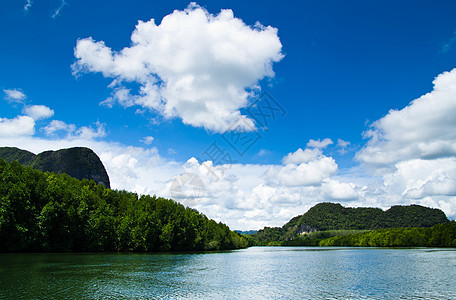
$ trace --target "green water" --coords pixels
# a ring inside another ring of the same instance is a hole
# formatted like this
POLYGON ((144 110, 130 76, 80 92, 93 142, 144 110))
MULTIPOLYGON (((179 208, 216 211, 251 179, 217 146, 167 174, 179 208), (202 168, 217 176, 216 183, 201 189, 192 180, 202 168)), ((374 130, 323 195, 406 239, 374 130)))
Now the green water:
POLYGON ((0 254, 0 299, 211 299, 456 299, 456 249, 378 249, 352 248, 254 247, 248 249, 214 253, 142 254, 0 254))

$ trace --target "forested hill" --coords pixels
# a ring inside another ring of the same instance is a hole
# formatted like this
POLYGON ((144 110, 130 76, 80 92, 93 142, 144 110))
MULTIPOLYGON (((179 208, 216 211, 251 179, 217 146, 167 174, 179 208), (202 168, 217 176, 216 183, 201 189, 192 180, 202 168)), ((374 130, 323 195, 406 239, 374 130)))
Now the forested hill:
POLYGON ((299 233, 313 229, 320 231, 329 230, 348 230, 355 229, 359 230, 406 227, 431 227, 437 224, 448 222, 447 218, 443 211, 418 205, 402 206, 393 206, 389 209, 385 211, 378 208, 366 208, 362 207, 356 208, 344 207, 340 204, 328 203, 320 203, 311 208, 306 213, 291 220, 283 226, 284 229, 294 231, 299 233))
POLYGON ((304 233, 316 231, 347 230, 369 230, 389 228, 424 227, 431 227, 435 225, 445 223, 449 221, 443 211, 417 205, 403 206, 394 206, 385 211, 378 208, 348 208, 344 207, 340 204, 328 203, 321 203, 316 205, 304 214, 293 218, 282 227, 270 228, 267 227, 260 231, 254 236, 254 240, 258 243, 263 244, 275 241, 287 241, 292 240, 304 233))
POLYGON ((212 220, 190 208, 186 208, 175 201, 146 195, 141 196, 125 191, 114 191, 106 188, 102 185, 86 179, 80 181, 66 174, 57 174, 41 171, 23 166, 16 161, 8 163, 0 159, 0 252, 35 251, 166 251, 211 250, 231 249, 247 247, 247 240, 239 234, 232 231, 225 225, 212 220))
POLYGON ((17 161, 23 165, 31 167, 45 172, 64 173, 81 180, 86 179, 93 180, 98 183, 102 183, 105 187, 110 188, 110 183, 108 175, 104 166, 99 158, 91 149, 83 147, 77 147, 52 151, 46 151, 36 155, 28 151, 12 147, 0 147, 0 158, 1 158, 8 162, 17 161))

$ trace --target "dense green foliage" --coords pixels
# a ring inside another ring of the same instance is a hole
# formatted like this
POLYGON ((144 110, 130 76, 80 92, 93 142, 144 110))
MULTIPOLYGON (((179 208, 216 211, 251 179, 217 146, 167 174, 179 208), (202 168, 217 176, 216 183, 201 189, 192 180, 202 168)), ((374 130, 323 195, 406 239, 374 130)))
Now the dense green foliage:
POLYGON ((307 234, 303 234, 298 236, 293 239, 281 242, 280 245, 283 246, 318 246, 321 241, 332 237, 339 236, 343 236, 357 233, 362 232, 366 232, 366 230, 331 230, 329 231, 319 231, 311 232, 307 234))
POLYGON ((429 227, 448 222, 446 215, 441 210, 429 208, 417 205, 403 206, 394 206, 385 211, 378 208, 346 208, 339 204, 327 203, 321 203, 316 205, 304 214, 293 218, 282 227, 276 227, 272 228, 266 227, 250 238, 249 241, 251 245, 315 245, 324 238, 312 236, 305 233, 320 232, 338 232, 350 230, 370 230, 388 228, 413 227, 429 227))
POLYGON ((165 251, 233 249, 247 246, 247 241, 240 235, 232 231, 225 225, 209 219, 195 210, 181 205, 174 201, 153 196, 142 196, 124 191, 114 191, 86 179, 81 181, 64 174, 57 174, 39 171, 22 165, 15 161, 9 164, 0 159, 0 251, 6 252, 21 251, 165 251))
POLYGON ((275 245, 279 245, 282 240, 283 234, 282 228, 276 227, 265 227, 264 229, 260 230, 255 234, 246 236, 248 238, 250 247, 251 246, 260 246, 275 245))
POLYGON ((17 161, 23 165, 46 172, 61 173, 65 173, 80 180, 85 179, 93 180, 98 183, 102 183, 105 187, 110 188, 110 182, 107 172, 98 156, 89 148, 79 147, 57 150, 59 151, 46 151, 36 155, 30 152, 16 148, 10 147, 0 147, 0 158, 1 158, 8 162, 17 161))
POLYGON ((428 228, 400 228, 384 229, 349 235, 341 236, 337 236, 323 240, 318 244, 321 246, 359 246, 364 247, 368 246, 375 247, 456 247, 456 221, 452 221, 448 223, 441 224, 428 228))

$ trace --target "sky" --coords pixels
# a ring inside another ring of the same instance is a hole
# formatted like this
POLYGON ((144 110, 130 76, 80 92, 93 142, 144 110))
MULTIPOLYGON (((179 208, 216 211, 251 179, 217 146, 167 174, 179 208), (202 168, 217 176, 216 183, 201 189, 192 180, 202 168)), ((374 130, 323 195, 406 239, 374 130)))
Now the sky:
POLYGON ((237 230, 248 230, 281 225, 320 202, 333 202, 352 207, 379 207, 385 210, 394 205, 418 204, 442 209, 451 220, 456 218, 456 20, 456 3, 452 1, 323 1, 319 0, 279 1, 190 1, 102 0, 0 0, 0 146, 13 146, 36 153, 77 146, 90 147, 98 154, 106 168, 113 188, 171 198, 237 230))

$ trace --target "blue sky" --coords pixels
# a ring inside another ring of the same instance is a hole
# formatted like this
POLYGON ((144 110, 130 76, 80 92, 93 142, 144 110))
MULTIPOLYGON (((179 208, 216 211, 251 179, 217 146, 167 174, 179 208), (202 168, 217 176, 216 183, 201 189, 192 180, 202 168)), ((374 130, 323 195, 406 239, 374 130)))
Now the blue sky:
POLYGON ((95 1, 54 0, 16 1, 0 0, 0 93, 0 146, 16 146, 37 153, 44 150, 81 145, 93 148, 103 160, 115 188, 171 197, 237 229, 256 229, 266 226, 277 226, 321 201, 340 202, 345 205, 389 207, 393 205, 414 203, 442 208, 452 219, 456 214, 456 142, 454 121, 456 96, 453 69, 456 65, 456 4, 452 1, 264 1, 201 1, 191 5, 188 1, 95 1), (280 113, 267 118, 267 128, 248 113, 273 102, 280 113), (201 194, 191 188, 177 191, 175 183, 198 177, 201 194), (241 128, 249 144, 241 149, 231 139, 242 136, 234 128, 241 128))

